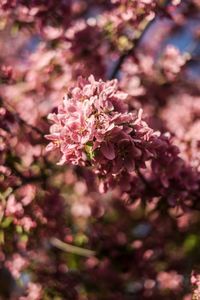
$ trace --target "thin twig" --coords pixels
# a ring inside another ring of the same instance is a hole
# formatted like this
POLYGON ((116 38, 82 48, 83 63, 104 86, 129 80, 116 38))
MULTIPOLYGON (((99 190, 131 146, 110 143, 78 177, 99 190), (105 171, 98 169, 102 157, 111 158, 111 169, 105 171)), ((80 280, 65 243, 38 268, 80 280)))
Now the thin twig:
POLYGON ((14 108, 9 104, 2 101, 3 102, 3 106, 14 116, 15 120, 19 122, 19 124, 21 123, 23 125, 31 129, 36 132, 43 137, 44 135, 44 133, 38 128, 28 123, 23 119, 21 118, 17 112, 15 112, 14 108))
POLYGON ((50 242, 52 246, 53 246, 63 251, 78 255, 86 257, 90 257, 95 255, 95 252, 91 250, 79 247, 63 242, 60 240, 56 238, 51 238, 50 242))
POLYGON ((132 41, 133 45, 130 49, 122 54, 119 58, 119 59, 116 64, 110 76, 110 79, 115 79, 122 65, 126 58, 132 54, 134 54, 135 51, 144 35, 145 35, 146 31, 147 31, 154 20, 154 17, 153 19, 146 23, 146 25, 139 37, 136 39, 135 39, 132 41))

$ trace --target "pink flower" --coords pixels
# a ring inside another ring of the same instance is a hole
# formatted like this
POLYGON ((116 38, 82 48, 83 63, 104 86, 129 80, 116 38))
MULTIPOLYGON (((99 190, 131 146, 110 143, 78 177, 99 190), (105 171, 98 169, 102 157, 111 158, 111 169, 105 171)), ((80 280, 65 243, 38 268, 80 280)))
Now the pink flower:
POLYGON ((190 58, 190 55, 186 53, 182 54, 180 52, 177 48, 171 45, 168 45, 166 48, 160 63, 161 65, 161 67, 165 75, 169 80, 173 80, 180 71, 181 69, 190 58))
POLYGON ((12 193, 8 198, 6 205, 6 208, 5 212, 6 216, 14 216, 12 215, 18 216, 22 216, 24 212, 24 211, 23 207, 21 203, 16 201, 15 197, 12 193))
POLYGON ((22 296, 18 299, 23 300, 32 300, 30 299, 39 300, 42 298, 42 286, 38 283, 29 282, 27 286, 26 293, 28 295, 24 296, 22 296))
POLYGON ((20 277, 21 271, 27 267, 28 263, 26 259, 17 253, 15 253, 10 260, 7 260, 5 264, 8 269, 9 269, 13 276, 17 279, 20 277))
POLYGON ((163 289, 179 290, 183 281, 183 277, 175 271, 166 272, 162 271, 157 276, 157 278, 160 288, 163 289))

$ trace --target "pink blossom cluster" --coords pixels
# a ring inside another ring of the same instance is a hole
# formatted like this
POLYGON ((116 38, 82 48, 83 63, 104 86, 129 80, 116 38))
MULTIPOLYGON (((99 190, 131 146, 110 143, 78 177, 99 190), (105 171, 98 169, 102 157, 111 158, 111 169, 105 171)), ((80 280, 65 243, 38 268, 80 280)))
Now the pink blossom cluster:
POLYGON ((42 288, 40 284, 38 282, 37 284, 35 283, 29 282, 27 286, 26 295, 27 296, 22 296, 18 299, 21 300, 28 300, 32 299, 39 300, 42 298, 42 288))
POLYGON ((189 53, 180 53, 180 51, 175 47, 171 45, 168 45, 165 50, 162 57, 160 62, 161 68, 164 74, 168 80, 172 80, 176 77, 179 72, 180 74, 181 69, 190 58, 190 57, 189 53))
POLYGON ((199 272, 195 271, 193 271, 191 277, 191 283, 193 288, 193 292, 192 299, 197 300, 200 298, 200 277, 199 272))
POLYGON ((146 1, 140 1, 136 0, 132 1, 124 0, 121 1, 115 0, 110 1, 114 4, 112 11, 106 12, 99 17, 98 23, 105 33, 107 37, 113 48, 118 48, 119 51, 125 51, 129 49, 133 46, 133 42, 138 39, 138 32, 140 32, 142 26, 145 26, 141 23, 147 23, 154 18, 155 14, 159 6, 154 0, 146 1))
POLYGON ((178 289, 180 289, 181 285, 183 281, 183 277, 175 271, 171 271, 169 272, 160 272, 157 277, 157 279, 162 290, 163 289, 169 289, 169 288, 173 290, 178 289))
POLYGON ((0 8, 3 9, 7 9, 15 7, 16 3, 16 0, 2 0, 0 4, 0 8))
POLYGON ((73 62, 74 66, 74 77, 76 78, 80 75, 86 77, 91 74, 95 74, 95 76, 99 78, 105 75, 105 65, 104 56, 107 52, 107 45, 102 46, 103 35, 102 28, 96 24, 97 20, 94 18, 89 18, 87 21, 77 22, 68 29, 65 34, 66 38, 69 43, 69 57, 68 59, 70 63, 73 62), (96 61, 98 61, 98 68, 96 68, 96 61))
POLYGON ((49 118, 53 123, 50 129, 50 134, 45 137, 51 141, 47 147, 48 152, 59 148, 63 156, 58 164, 70 163, 83 166, 93 166, 96 172, 103 176, 109 175, 115 178, 124 171, 129 173, 134 172, 136 168, 145 167, 145 163, 155 153, 151 146, 158 133, 149 128, 145 121, 142 118, 142 111, 140 110, 138 114, 128 112, 126 101, 128 95, 119 90, 117 80, 103 82, 102 80, 96 81, 92 75, 87 80, 79 78, 77 86, 70 89, 62 104, 58 108, 58 113, 49 114, 49 118))
POLYGON ((200 180, 199 175, 196 169, 194 169, 182 159, 179 155, 179 150, 177 146, 173 145, 170 138, 164 135, 162 135, 156 142, 155 146, 156 152, 156 157, 152 159, 152 170, 151 183, 156 191, 167 200, 169 204, 173 206, 180 205, 184 206, 184 203, 188 201, 198 201, 199 181, 200 180))
POLYGON ((200 121, 199 123, 200 115, 200 100, 199 96, 193 96, 189 94, 181 94, 174 96, 173 95, 161 112, 161 118, 165 121, 167 129, 171 131, 175 137, 174 142, 179 148, 181 157, 186 161, 192 166, 200 170, 200 140, 199 131, 200 121))

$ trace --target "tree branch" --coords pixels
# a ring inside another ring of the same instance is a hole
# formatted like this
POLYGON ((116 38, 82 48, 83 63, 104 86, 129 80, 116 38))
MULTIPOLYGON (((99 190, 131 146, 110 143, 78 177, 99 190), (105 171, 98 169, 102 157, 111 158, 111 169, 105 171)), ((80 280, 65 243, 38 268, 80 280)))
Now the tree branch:
POLYGON ((44 135, 44 133, 38 128, 30 124, 28 124, 25 120, 20 117, 18 113, 15 112, 13 107, 9 104, 2 101, 3 106, 10 112, 18 123, 27 127, 36 132, 43 137, 44 135))
POLYGON ((145 27, 138 38, 133 40, 132 42, 133 44, 132 48, 131 48, 127 51, 122 54, 119 58, 119 59, 116 64, 110 76, 110 79, 112 79, 116 78, 117 75, 120 70, 121 67, 126 58, 132 54, 134 54, 134 53, 140 42, 143 37, 148 29, 149 29, 150 25, 153 23, 154 19, 153 17, 153 19, 146 23, 145 26, 145 27))
MULTIPOLYGON (((126 58, 135 53, 135 51, 139 45, 142 39, 154 21, 156 16, 154 16, 151 20, 147 21, 141 30, 141 32, 138 38, 133 40, 132 42, 133 46, 127 51, 120 56, 109 78, 109 79, 113 79, 117 77, 117 75, 120 70, 122 65, 126 58)), ((170 19, 172 19, 172 18, 169 12, 163 7, 159 7, 159 12, 163 14, 162 15, 170 19)), ((166 8, 171 1, 166 1, 165 8, 166 8)))

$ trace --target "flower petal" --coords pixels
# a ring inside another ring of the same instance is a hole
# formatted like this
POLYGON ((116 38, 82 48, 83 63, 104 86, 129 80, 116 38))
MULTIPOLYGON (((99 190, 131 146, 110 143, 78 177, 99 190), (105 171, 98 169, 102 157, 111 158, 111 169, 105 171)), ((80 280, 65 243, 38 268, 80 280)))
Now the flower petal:
POLYGON ((104 142, 101 147, 101 151, 104 156, 109 160, 113 160, 115 158, 115 154, 114 145, 110 142, 104 142))

